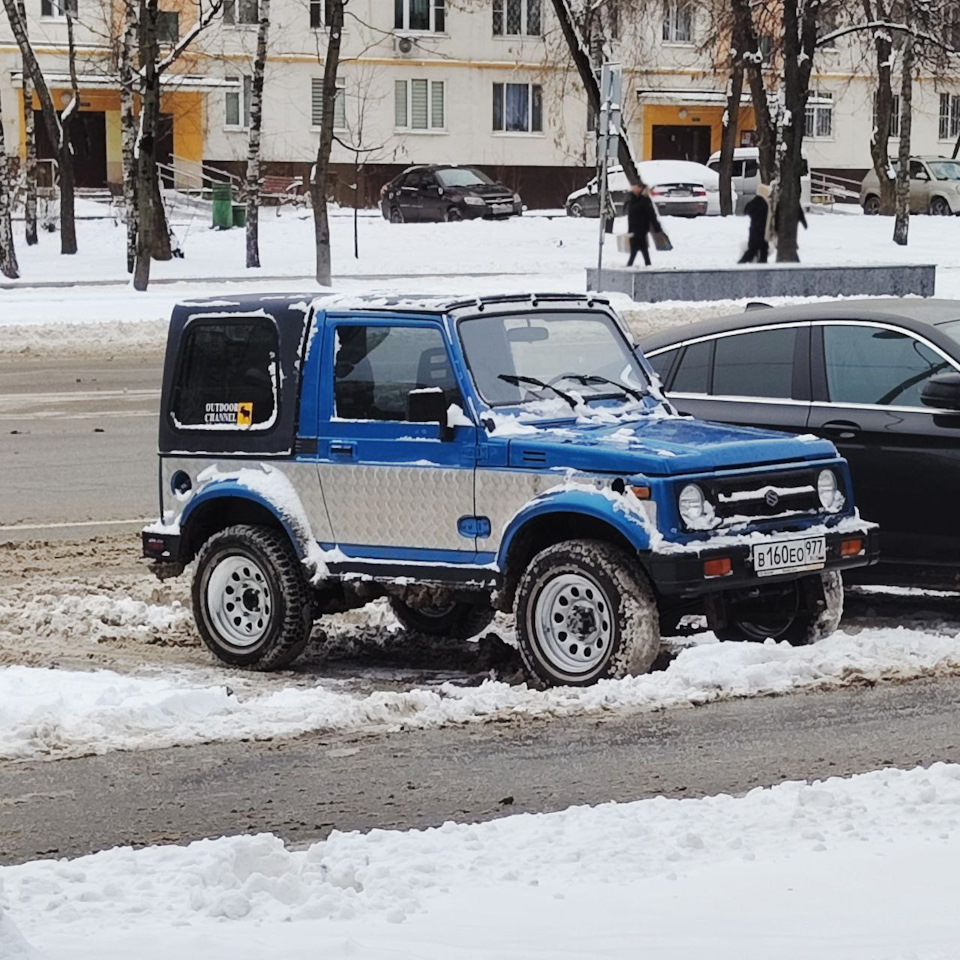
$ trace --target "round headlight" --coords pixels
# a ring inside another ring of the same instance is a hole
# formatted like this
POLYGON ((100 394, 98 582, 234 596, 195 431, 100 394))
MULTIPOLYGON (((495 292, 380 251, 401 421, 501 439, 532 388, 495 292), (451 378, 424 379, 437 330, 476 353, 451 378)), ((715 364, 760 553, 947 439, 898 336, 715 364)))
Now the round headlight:
POLYGON ((843 498, 839 490, 836 474, 831 469, 822 469, 818 475, 817 490, 820 503, 825 510, 836 512, 842 506, 843 498))
POLYGON ((704 494, 700 487, 694 484, 688 484, 681 489, 678 500, 679 514, 687 525, 694 525, 703 519, 706 513, 706 502, 704 494))

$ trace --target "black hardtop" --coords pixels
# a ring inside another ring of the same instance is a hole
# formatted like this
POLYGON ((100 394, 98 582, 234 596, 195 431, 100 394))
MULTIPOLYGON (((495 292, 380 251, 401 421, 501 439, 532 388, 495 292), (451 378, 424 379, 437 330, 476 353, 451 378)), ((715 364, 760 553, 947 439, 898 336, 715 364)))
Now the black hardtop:
POLYGON ((801 321, 832 320, 868 320, 891 323, 940 343, 957 347, 957 342, 936 329, 939 325, 960 320, 960 300, 907 298, 863 298, 772 308, 764 308, 760 303, 741 313, 731 314, 657 331, 640 338, 640 346, 647 353, 687 341, 720 333, 801 321))

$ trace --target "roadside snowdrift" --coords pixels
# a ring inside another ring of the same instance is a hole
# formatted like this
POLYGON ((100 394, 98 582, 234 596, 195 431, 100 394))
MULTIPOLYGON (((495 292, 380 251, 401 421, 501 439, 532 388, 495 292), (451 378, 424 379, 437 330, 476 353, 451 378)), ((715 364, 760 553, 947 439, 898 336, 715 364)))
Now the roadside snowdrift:
POLYGON ((187 847, 120 848, 72 861, 41 861, 0 869, 12 920, 48 960, 196 957, 260 960, 263 956, 422 960, 579 957, 738 960, 808 960, 813 956, 837 960, 932 960, 956 955, 960 922, 955 903, 957 858, 960 852, 960 767, 937 764, 928 770, 889 770, 808 784, 791 782, 747 794, 691 800, 656 799, 501 819, 478 825, 446 825, 425 831, 336 834, 306 850, 291 850, 271 834, 195 842, 187 847))
POLYGON ((208 671, 201 682, 186 671, 170 677, 124 675, 108 671, 86 673, 15 666, 0 669, 0 759, 56 758, 121 750, 139 750, 216 741, 289 737, 312 731, 390 729, 525 718, 542 718, 695 705, 712 701, 959 672, 960 646, 956 637, 899 628, 865 629, 854 635, 839 633, 815 646, 795 648, 783 643, 747 644, 710 642, 713 635, 702 635, 700 644, 683 650, 665 671, 600 684, 588 689, 561 688, 542 692, 489 680, 473 688, 448 683, 436 688, 356 695, 331 682, 264 693, 247 684, 238 696, 224 686, 210 685, 208 671))

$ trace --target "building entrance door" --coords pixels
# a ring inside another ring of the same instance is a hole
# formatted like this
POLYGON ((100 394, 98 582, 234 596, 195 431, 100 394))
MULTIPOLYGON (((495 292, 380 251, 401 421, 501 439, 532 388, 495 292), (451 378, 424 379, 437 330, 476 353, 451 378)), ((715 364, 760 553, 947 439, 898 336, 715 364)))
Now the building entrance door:
MULTIPOLYGON (((75 183, 78 188, 103 188, 107 186, 107 161, 105 112, 80 111, 68 119, 68 134, 73 147, 75 183)), ((49 139, 41 112, 35 110, 35 124, 38 159, 56 159, 57 155, 49 139)))
POLYGON ((652 129, 652 159, 683 160, 706 164, 711 153, 711 128, 703 125, 654 125, 652 129))

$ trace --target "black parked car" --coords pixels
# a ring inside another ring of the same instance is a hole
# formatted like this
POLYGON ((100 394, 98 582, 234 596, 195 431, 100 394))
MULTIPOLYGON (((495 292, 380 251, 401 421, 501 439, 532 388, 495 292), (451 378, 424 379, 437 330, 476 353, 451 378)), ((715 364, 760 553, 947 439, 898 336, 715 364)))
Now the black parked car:
POLYGON ((831 439, 850 464, 859 508, 865 518, 881 524, 881 564, 860 576, 861 581, 952 586, 960 584, 960 301, 891 299, 850 301, 770 309, 758 304, 745 312, 655 333, 641 339, 641 348, 660 375, 669 396, 680 411, 704 419, 812 434, 831 439))
POLYGON ((429 165, 411 167, 382 187, 380 205, 383 216, 392 223, 454 221, 482 218, 499 218, 522 214, 522 204, 520 196, 476 168, 453 165, 429 165))

